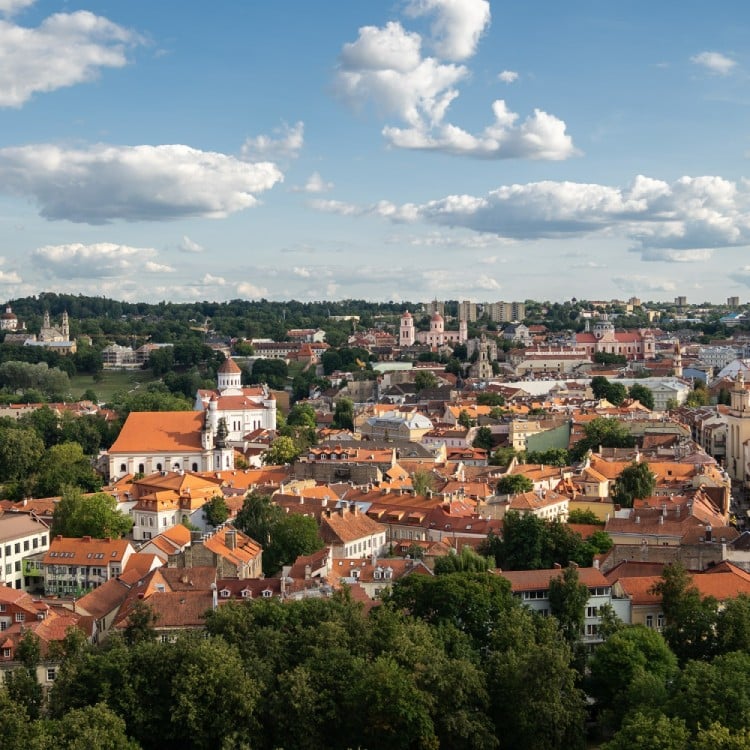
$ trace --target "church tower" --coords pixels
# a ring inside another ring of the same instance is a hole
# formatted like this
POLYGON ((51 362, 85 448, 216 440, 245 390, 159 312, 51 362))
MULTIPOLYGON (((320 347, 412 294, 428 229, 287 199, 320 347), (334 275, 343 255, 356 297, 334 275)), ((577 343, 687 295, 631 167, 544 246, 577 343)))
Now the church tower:
POLYGON ((458 340, 460 344, 464 344, 468 339, 468 322, 465 318, 459 321, 459 338, 458 340))
POLYGON ((742 481, 747 480, 747 460, 745 443, 750 439, 750 394, 745 387, 744 373, 740 370, 737 375, 734 387, 730 393, 730 408, 726 416, 727 426, 727 444, 726 449, 727 463, 726 468, 731 478, 742 481))
POLYGON ((399 344, 401 348, 413 346, 415 342, 415 329, 413 317, 408 310, 402 315, 400 326, 399 344))
POLYGON ((67 311, 63 311, 62 316, 62 323, 61 332, 65 341, 70 341, 70 337, 69 318, 67 311))
POLYGON ((673 369, 675 377, 682 377, 683 373, 681 351, 679 339, 675 344, 674 348, 673 357, 673 369))

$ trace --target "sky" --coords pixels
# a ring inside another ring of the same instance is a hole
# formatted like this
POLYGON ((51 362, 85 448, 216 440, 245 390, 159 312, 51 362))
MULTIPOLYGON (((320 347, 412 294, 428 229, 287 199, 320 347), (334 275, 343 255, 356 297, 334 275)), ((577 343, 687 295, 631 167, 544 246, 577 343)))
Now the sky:
POLYGON ((628 299, 724 302, 728 296, 750 299, 750 6, 745 0, 603 3, 599 0, 408 0, 240 1, 146 0, 70 2, 0 0, 0 300, 53 291, 149 302, 235 299, 312 300, 359 298, 376 301, 628 299))

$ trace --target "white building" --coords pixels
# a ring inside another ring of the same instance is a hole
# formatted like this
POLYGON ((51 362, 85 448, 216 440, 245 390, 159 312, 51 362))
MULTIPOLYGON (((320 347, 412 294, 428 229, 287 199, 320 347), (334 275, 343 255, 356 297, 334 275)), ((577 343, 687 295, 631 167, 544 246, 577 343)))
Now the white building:
POLYGON ((218 422, 222 418, 226 421, 228 444, 241 448, 247 435, 257 430, 276 430, 276 402, 265 385, 243 387, 241 383, 241 368, 229 357, 219 368, 217 378, 217 388, 213 390, 198 390, 194 408, 198 411, 210 410, 211 419, 218 422))
POLYGON ((20 590, 29 590, 31 583, 29 579, 34 577, 27 568, 26 558, 32 555, 45 552, 49 546, 49 528, 45 523, 26 513, 7 513, 0 516, 0 584, 20 590))

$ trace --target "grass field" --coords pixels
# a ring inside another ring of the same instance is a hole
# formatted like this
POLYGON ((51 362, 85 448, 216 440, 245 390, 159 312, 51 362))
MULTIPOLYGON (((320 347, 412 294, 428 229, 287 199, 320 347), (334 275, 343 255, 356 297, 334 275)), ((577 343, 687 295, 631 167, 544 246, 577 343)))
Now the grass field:
POLYGON ((108 402, 116 392, 123 390, 129 391, 146 383, 156 380, 150 370, 137 370, 132 372, 120 371, 103 371, 99 382, 95 381, 92 375, 76 375, 71 378, 71 390, 74 399, 78 400, 85 390, 92 389, 100 402, 108 402))

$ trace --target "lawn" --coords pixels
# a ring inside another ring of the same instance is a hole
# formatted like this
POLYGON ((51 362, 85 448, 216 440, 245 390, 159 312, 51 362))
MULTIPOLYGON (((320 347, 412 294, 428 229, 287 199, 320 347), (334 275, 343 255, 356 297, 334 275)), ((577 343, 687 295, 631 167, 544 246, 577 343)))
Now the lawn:
POLYGON ((97 383, 92 376, 82 374, 71 377, 71 389, 74 399, 78 399, 87 389, 93 390, 100 402, 108 402, 116 392, 124 390, 128 391, 142 386, 146 383, 156 380, 150 370, 122 371, 110 371, 106 370, 101 373, 101 380, 97 383))

